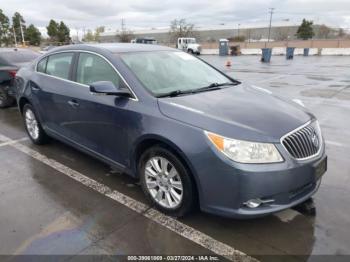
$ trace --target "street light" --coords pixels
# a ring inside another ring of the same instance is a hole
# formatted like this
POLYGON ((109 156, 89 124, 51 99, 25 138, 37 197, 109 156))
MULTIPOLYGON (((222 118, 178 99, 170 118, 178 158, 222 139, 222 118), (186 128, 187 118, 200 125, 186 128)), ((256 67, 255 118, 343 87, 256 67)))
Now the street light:
POLYGON ((238 30, 237 35, 239 38, 240 34, 240 24, 238 24, 238 30))

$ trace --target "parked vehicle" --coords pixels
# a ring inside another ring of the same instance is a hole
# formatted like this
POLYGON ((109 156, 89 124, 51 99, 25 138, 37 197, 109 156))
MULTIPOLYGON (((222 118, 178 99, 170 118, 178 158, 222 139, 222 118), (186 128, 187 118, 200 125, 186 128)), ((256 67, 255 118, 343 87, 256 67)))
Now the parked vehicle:
POLYGON ((189 53, 200 55, 201 51, 201 45, 197 43, 195 38, 178 38, 177 44, 177 48, 189 53))
POLYGON ((132 40, 131 39, 131 43, 146 44, 157 44, 157 42, 154 38, 148 37, 145 37, 141 38, 136 38, 132 40))
POLYGON ((20 68, 28 64, 40 55, 40 54, 28 49, 12 48, 0 48, 0 108, 4 108, 12 105, 15 101, 15 91, 13 88, 14 79, 17 72, 20 68))
POLYGON ((97 158, 140 180, 143 190, 153 205, 169 215, 184 216, 198 203, 203 211, 225 216, 245 218, 261 216, 294 206, 307 200, 316 192, 327 167, 324 141, 316 118, 299 104, 279 98, 264 89, 245 85, 231 78, 210 65, 193 56, 171 48, 153 45, 115 44, 65 46, 49 53, 37 60, 34 66, 21 69, 18 73, 18 104, 30 139, 36 144, 43 144, 53 137, 97 158))

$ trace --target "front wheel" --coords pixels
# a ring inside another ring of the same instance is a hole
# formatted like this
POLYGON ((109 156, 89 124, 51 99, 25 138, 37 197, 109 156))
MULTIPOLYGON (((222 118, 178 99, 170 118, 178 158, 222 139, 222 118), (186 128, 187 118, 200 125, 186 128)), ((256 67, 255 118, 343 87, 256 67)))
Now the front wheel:
POLYGON ((191 211, 195 202, 195 192, 193 182, 187 169, 179 158, 170 151, 160 146, 156 146, 148 150, 141 155, 139 166, 139 172, 142 188, 145 194, 156 207, 165 214, 177 217, 182 217, 191 211))
POLYGON ((26 104, 23 109, 24 124, 26 129, 27 133, 34 144, 38 144, 39 145, 47 143, 49 139, 42 127, 39 121, 32 105, 28 104, 26 104))

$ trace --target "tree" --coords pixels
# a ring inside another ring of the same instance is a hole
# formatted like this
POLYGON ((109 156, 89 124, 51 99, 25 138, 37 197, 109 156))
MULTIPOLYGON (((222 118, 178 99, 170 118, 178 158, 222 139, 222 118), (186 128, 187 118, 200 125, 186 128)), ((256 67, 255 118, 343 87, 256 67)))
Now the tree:
POLYGON ((39 30, 32 24, 30 24, 27 29, 26 32, 25 37, 27 41, 28 41, 30 45, 34 45, 36 46, 40 45, 41 39, 41 34, 39 30))
POLYGON ((100 33, 103 33, 105 31, 105 27, 104 26, 100 26, 96 28, 94 32, 92 30, 88 29, 87 34, 84 36, 83 41, 90 42, 96 42, 94 41, 98 42, 100 38, 100 33))
POLYGON ((313 22, 314 21, 308 21, 305 19, 303 19, 302 23, 299 27, 296 34, 299 39, 307 40, 308 39, 312 38, 314 35, 313 26, 312 28, 313 22))
POLYGON ((65 25, 63 21, 61 21, 58 27, 58 32, 57 37, 59 42, 64 43, 69 43, 71 39, 70 36, 70 32, 69 28, 65 25))
POLYGON ((343 28, 340 28, 338 31, 338 36, 339 38, 343 38, 347 35, 346 34, 343 28))
POLYGON ((119 37, 120 42, 125 43, 130 43, 130 42, 134 37, 134 36, 133 32, 129 30, 124 29, 120 32, 119 37))
POLYGON ((323 24, 324 25, 322 25, 319 27, 317 37, 323 39, 327 39, 329 36, 331 32, 331 28, 330 28, 327 26, 323 24))
POLYGON ((19 12, 15 12, 12 18, 12 23, 15 33, 17 41, 17 42, 21 42, 23 40, 22 37, 21 26, 24 35, 26 31, 25 21, 23 17, 19 12))
POLYGON ((104 26, 100 26, 96 28, 95 31, 94 40, 98 42, 100 39, 100 34, 104 32, 105 31, 105 27, 104 26))
POLYGON ((52 19, 49 21, 49 25, 46 27, 48 36, 49 36, 51 41, 56 42, 54 41, 58 41, 57 37, 58 35, 58 26, 59 26, 57 22, 52 19))
POLYGON ((170 41, 173 42, 177 42, 177 39, 183 37, 195 37, 194 26, 194 24, 188 23, 187 23, 186 19, 176 19, 172 21, 171 20, 169 35, 170 33, 170 41))
POLYGON ((48 26, 46 28, 51 41, 54 42, 59 42, 65 44, 65 43, 69 43, 71 38, 70 37, 70 32, 69 28, 65 25, 63 21, 62 21, 59 23, 52 19, 51 19, 48 26))
POLYGON ((1 9, 0 10, 0 47, 3 45, 7 46, 12 42, 11 37, 11 31, 10 27, 9 18, 5 15, 1 9))
POLYGON ((95 37, 91 30, 89 29, 85 35, 83 41, 87 42, 91 42, 95 41, 95 37))

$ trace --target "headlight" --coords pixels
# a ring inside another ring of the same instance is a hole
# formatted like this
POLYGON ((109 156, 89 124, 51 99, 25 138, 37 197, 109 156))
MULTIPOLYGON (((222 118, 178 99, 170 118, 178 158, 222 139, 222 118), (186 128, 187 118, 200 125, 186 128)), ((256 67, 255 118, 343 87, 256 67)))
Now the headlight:
POLYGON ((229 158, 234 161, 242 163, 269 163, 282 162, 283 159, 278 151, 274 145, 269 143, 262 143, 245 141, 227 138, 210 132, 205 132, 206 135, 213 144, 218 150, 224 154, 229 158))

